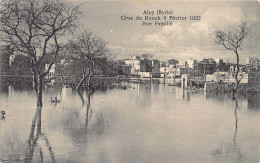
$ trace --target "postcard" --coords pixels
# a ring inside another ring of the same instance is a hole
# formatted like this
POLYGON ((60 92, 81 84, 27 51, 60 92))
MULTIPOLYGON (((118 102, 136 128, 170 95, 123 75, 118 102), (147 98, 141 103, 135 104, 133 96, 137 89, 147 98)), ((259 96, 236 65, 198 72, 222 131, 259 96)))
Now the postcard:
POLYGON ((119 0, 0 0, 0 32, 1 36, 0 49, 0 163, 11 162, 77 162, 110 163, 137 162, 145 163, 198 162, 260 162, 260 100, 260 1, 221 0, 217 1, 209 0, 135 0, 131 1, 119 0))

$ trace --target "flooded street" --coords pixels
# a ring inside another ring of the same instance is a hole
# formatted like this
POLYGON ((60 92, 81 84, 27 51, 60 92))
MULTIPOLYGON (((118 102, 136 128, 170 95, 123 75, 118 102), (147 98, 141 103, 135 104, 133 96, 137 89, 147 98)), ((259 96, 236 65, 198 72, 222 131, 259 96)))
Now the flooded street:
POLYGON ((260 162, 260 94, 253 93, 237 96, 237 103, 228 95, 222 94, 193 93, 180 88, 161 84, 130 84, 128 89, 123 90, 115 88, 104 91, 99 90, 88 97, 85 91, 81 99, 78 93, 70 88, 57 89, 49 88, 44 90, 42 111, 36 108, 36 99, 34 91, 30 89, 15 89, 11 87, 1 91, 0 110, 5 110, 6 114, 5 118, 0 120, 0 162, 114 162, 118 163, 125 162, 250 162, 260 162), (58 103, 50 103, 50 97, 56 97, 62 101, 58 103))

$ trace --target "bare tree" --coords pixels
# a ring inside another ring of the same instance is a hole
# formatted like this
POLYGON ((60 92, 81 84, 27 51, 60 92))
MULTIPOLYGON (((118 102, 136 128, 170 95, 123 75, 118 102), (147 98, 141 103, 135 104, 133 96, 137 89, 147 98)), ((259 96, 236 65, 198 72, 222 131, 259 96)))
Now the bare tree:
POLYGON ((234 76, 236 81, 236 83, 233 89, 233 96, 237 91, 238 87, 241 80, 242 79, 238 79, 239 67, 239 48, 241 51, 241 46, 245 38, 248 36, 249 32, 249 28, 246 22, 242 22, 234 31, 230 31, 226 32, 222 31, 215 31, 215 41, 216 43, 221 45, 226 49, 234 52, 236 56, 236 68, 234 76))
POLYGON ((1 2, 1 19, 0 17, 1 25, 0 29, 2 40, 13 47, 17 51, 22 54, 29 57, 29 65, 33 73, 34 87, 37 97, 37 106, 42 107, 42 93, 43 79, 49 72, 55 60, 59 53, 62 46, 61 38, 65 36, 67 32, 73 29, 77 26, 77 21, 79 13, 79 7, 57 0, 5 0, 1 2))
POLYGON ((106 47, 106 45, 102 40, 97 38, 94 34, 85 30, 79 34, 76 38, 75 40, 69 42, 69 45, 67 46, 69 54, 72 58, 73 62, 77 63, 77 65, 76 65, 81 72, 80 74, 82 75, 81 79, 77 85, 77 90, 80 88, 83 82, 87 77, 87 85, 89 88, 91 78, 97 68, 99 68, 107 59, 109 55, 109 51, 106 47))

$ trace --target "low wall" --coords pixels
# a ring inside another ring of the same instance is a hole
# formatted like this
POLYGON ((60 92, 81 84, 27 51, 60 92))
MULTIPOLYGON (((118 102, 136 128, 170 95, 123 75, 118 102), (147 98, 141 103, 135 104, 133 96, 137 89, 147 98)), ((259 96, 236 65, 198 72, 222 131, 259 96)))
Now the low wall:
MULTIPOLYGON (((234 85, 231 83, 220 83, 210 82, 206 82, 204 87, 204 91, 209 92, 231 92, 233 89, 234 85)), ((241 83, 241 85, 240 83, 237 91, 241 92, 242 91, 248 91, 248 84, 241 83)))

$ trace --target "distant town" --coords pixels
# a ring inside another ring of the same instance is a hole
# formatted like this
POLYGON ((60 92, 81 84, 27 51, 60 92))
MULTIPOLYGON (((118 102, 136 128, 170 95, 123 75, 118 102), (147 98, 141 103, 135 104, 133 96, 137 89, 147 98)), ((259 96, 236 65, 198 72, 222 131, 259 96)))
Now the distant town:
MULTIPOLYGON (((157 78, 165 81, 170 80, 175 82, 172 84, 181 85, 183 87, 200 86, 204 89, 205 83, 228 83, 230 84, 235 83, 234 74, 236 70, 236 64, 232 63, 225 63, 223 59, 205 58, 202 60, 198 60, 191 58, 186 61, 179 61, 175 59, 170 59, 166 61, 161 61, 158 59, 151 59, 154 57, 150 54, 144 54, 140 56, 134 54, 129 58, 113 61, 109 61, 108 67, 96 69, 94 75, 108 77, 114 76, 143 79, 153 79, 157 78), (184 80, 186 80, 186 85, 184 81, 184 80)), ((14 54, 10 47, 6 45, 1 47, 1 76, 29 76, 33 74, 28 64, 29 62, 29 57, 24 55, 14 54)), ((259 90, 260 82, 260 58, 251 58, 249 57, 244 65, 240 64, 239 67, 239 79, 241 79, 241 85, 245 84, 247 88, 242 88, 248 90, 259 90)), ((75 79, 75 76, 80 75, 80 71, 77 66, 73 61, 67 62, 64 58, 60 58, 53 66, 46 77, 46 80, 55 84, 55 77, 63 76, 64 77, 71 77, 75 79)), ((47 69, 48 64, 42 66, 43 68, 47 69)), ((222 89, 217 88, 218 91, 222 89)))

